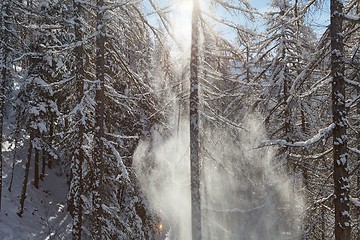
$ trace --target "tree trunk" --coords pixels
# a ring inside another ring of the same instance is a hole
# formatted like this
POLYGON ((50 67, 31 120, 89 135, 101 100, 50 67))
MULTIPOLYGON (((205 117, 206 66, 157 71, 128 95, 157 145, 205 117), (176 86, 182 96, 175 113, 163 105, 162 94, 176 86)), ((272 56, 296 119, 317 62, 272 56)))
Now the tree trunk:
POLYGON ((45 176, 46 166, 46 151, 44 146, 42 149, 41 160, 42 158, 42 162, 41 171, 40 178, 43 182, 45 176))
POLYGON ((28 180, 30 167, 30 163, 32 154, 32 150, 33 146, 32 145, 33 141, 33 137, 31 135, 30 137, 28 149, 27 160, 25 166, 25 170, 21 193, 20 197, 19 206, 17 214, 21 218, 24 210, 24 205, 26 197, 26 193, 28 180))
MULTIPOLYGON (((1 211, 2 195, 2 183, 3 173, 2 175, 3 169, 3 158, 2 147, 1 147, 3 140, 3 128, 4 110, 4 88, 3 84, 4 82, 3 80, 0 84, 1 84, 0 89, 0 209, 1 211)), ((3 70, 4 72, 4 67, 3 70)))
POLYGON ((39 171, 39 149, 36 148, 35 150, 34 163, 34 184, 35 188, 39 189, 39 178, 40 180, 39 171))
POLYGON ((8 187, 8 191, 11 192, 12 188, 12 186, 14 175, 15 166, 17 154, 17 150, 19 142, 20 134, 19 135, 20 127, 18 120, 16 124, 16 125, 14 141, 14 147, 12 159, 12 165, 10 177, 10 182, 8 187))
POLYGON ((322 206, 321 209, 321 215, 322 219, 321 226, 321 240, 326 240, 326 231, 327 233, 326 223, 327 219, 326 218, 326 211, 325 207, 322 206))
POLYGON ((332 104, 333 120, 335 127, 333 131, 333 159, 334 171, 333 175, 335 196, 334 200, 335 210, 335 240, 350 240, 350 231, 351 231, 349 210, 350 206, 349 194, 350 188, 348 165, 347 138, 346 127, 347 129, 345 99, 344 63, 344 54, 343 31, 342 26, 343 20, 342 16, 343 10, 343 5, 341 0, 331 0, 330 4, 331 16, 330 32, 331 36, 331 48, 332 52, 331 59, 332 91, 332 104))
MULTIPOLYGON (((78 116, 79 127, 78 138, 78 145, 73 159, 72 178, 70 193, 72 196, 73 215, 73 219, 72 240, 81 240, 82 226, 82 199, 81 197, 83 193, 83 178, 82 169, 84 160, 83 141, 84 141, 85 127, 82 119, 83 117, 81 113, 78 116)), ((75 76, 78 95, 78 104, 80 104, 84 96, 84 75, 83 52, 84 52, 82 43, 75 48, 76 63, 75 76)), ((82 41, 83 35, 81 29, 81 5, 79 2, 73 1, 74 7, 75 22, 74 26, 75 36, 75 41, 78 43, 82 41)))
POLYGON ((96 38, 96 91, 95 100, 96 104, 95 109, 95 122, 94 144, 93 159, 94 163, 92 187, 93 213, 92 239, 96 240, 100 240, 102 236, 102 223, 103 213, 101 205, 102 205, 102 191, 103 193, 102 184, 103 180, 104 148, 103 137, 104 139, 104 104, 105 98, 104 94, 105 88, 105 38, 105 26, 104 9, 103 11, 104 4, 104 0, 97 0, 97 17, 96 28, 99 32, 96 38))
MULTIPOLYGON (((6 110, 6 103, 8 100, 7 98, 9 95, 11 77, 10 70, 10 49, 8 45, 9 43, 9 35, 7 29, 10 29, 10 2, 8 1, 3 1, 0 11, 1 12, 0 19, 0 65, 1 69, 0 90, 0 145, 3 141, 3 130, 4 118, 6 110)), ((1 209, 2 201, 3 169, 3 156, 2 147, 0 147, 0 211, 1 209)))
POLYGON ((4 103, 5 99, 4 92, 4 77, 6 77, 6 74, 3 73, 6 72, 5 67, 3 67, 2 72, 2 79, 0 89, 0 209, 1 211, 2 189, 2 183, 3 173, 2 175, 3 169, 3 154, 2 150, 3 134, 3 126, 4 112, 5 114, 4 107, 4 103))
MULTIPOLYGON (((53 113, 51 113, 50 123, 49 130, 49 141, 50 149, 47 150, 52 151, 51 147, 53 143, 54 139, 54 129, 55 117, 53 113)), ((52 168, 53 156, 51 154, 47 153, 47 165, 50 170, 52 168)))
POLYGON ((191 210, 192 232, 192 240, 199 240, 202 238, 201 233, 201 207, 200 184, 200 176, 201 174, 199 156, 199 84, 198 80, 199 68, 199 33, 200 27, 199 10, 199 4, 198 0, 193 0, 192 25, 191 55, 190 64, 190 163, 191 185, 191 210))
MULTIPOLYGON (((357 221, 357 225, 354 226, 357 230, 355 234, 353 235, 358 236, 360 236, 360 208, 356 208, 356 214, 355 218, 357 221)), ((357 180, 356 182, 357 186, 357 191, 360 192, 360 168, 358 168, 356 172, 357 172, 356 176, 357 180)), ((357 149, 360 149, 360 126, 358 126, 357 133, 357 149)), ((360 123, 360 102, 358 102, 357 105, 357 113, 358 119, 357 119, 360 123)), ((360 50, 360 38, 359 33, 354 41, 358 44, 358 50, 360 50)), ((356 14, 360 15, 360 2, 358 2, 356 8, 356 14)), ((359 95, 360 97, 360 87, 357 87, 357 95, 359 95)), ((360 157, 358 154, 357 158, 357 162, 360 163, 360 157)), ((358 71, 358 81, 360 84, 360 75, 358 71)))

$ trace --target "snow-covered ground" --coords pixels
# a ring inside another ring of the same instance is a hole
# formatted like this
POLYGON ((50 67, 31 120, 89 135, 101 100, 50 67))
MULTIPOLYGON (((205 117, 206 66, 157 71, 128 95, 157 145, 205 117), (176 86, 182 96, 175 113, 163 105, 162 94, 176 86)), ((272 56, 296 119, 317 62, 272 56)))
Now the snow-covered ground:
POLYGON ((11 193, 8 190, 13 154, 13 150, 10 145, 5 142, 2 146, 4 153, 4 159, 2 199, 2 207, 0 215, 0 240, 25 240, 60 239, 69 239, 71 232, 71 218, 68 214, 66 207, 66 197, 67 189, 66 178, 62 175, 62 171, 55 163, 52 170, 46 168, 47 173, 43 181, 40 181, 40 186, 37 190, 33 184, 33 161, 31 165, 29 179, 27 189, 27 197, 25 201, 24 214, 20 218, 17 214, 24 172, 24 169, 21 167, 26 160, 26 143, 17 154, 18 158, 16 159, 18 163, 15 167, 13 184, 11 193))

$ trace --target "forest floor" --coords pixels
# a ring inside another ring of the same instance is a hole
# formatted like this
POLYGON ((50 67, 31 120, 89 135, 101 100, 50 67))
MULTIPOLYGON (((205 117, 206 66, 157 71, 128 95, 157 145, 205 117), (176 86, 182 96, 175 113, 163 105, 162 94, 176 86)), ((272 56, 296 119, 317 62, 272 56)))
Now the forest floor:
POLYGON ((69 239, 71 232, 71 219, 66 208, 66 198, 67 188, 66 179, 63 175, 62 169, 54 164, 52 169, 46 169, 47 172, 43 181, 40 181, 39 189, 35 188, 33 182, 33 169, 31 166, 27 188, 27 196, 25 200, 24 212, 21 218, 17 214, 22 184, 24 176, 24 169, 21 167, 26 160, 25 150, 27 146, 22 147, 22 152, 17 152, 16 164, 14 170, 14 175, 11 193, 8 189, 10 183, 13 154, 13 150, 10 144, 2 144, 4 157, 3 168, 3 178, 2 201, 0 216, 0 240, 32 240, 69 239))

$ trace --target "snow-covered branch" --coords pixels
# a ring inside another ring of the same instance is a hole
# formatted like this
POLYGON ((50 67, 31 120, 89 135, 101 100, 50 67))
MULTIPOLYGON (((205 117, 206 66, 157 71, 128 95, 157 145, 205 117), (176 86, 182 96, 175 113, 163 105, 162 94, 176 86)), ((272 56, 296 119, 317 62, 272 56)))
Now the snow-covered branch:
POLYGON ((349 150, 354 153, 359 154, 360 154, 360 150, 355 148, 348 147, 349 150))
POLYGON ((106 135, 114 138, 123 139, 139 139, 139 136, 132 136, 120 135, 109 133, 105 133, 106 135))
POLYGON ((360 87, 360 83, 356 81, 346 78, 345 77, 345 81, 346 83, 355 87, 360 87))
POLYGON ((207 112, 201 111, 201 113, 202 115, 207 118, 215 121, 216 120, 221 121, 221 122, 226 124, 231 127, 236 127, 234 128, 246 130, 247 129, 244 129, 242 125, 232 121, 229 119, 215 112, 215 110, 211 108, 211 106, 206 102, 204 102, 204 107, 205 107, 212 113, 212 117, 205 113, 207 112))
POLYGON ((359 99, 360 99, 360 95, 358 96, 355 97, 355 98, 347 100, 346 103, 346 107, 349 108, 355 104, 356 104, 359 99))
POLYGON ((320 130, 318 134, 307 140, 303 141, 295 142, 291 142, 281 139, 264 141, 258 146, 259 148, 267 146, 271 146, 276 145, 294 147, 307 147, 319 141, 331 133, 335 126, 334 122, 327 127, 320 130))
POLYGON ((356 207, 360 209, 360 200, 358 198, 350 197, 350 202, 356 206, 356 207))
POLYGON ((112 143, 113 142, 108 141, 108 140, 104 138, 102 139, 106 147, 111 150, 112 153, 115 158, 116 158, 117 166, 121 171, 121 176, 125 181, 130 182, 129 176, 126 167, 123 162, 122 158, 117 150, 112 143))
POLYGON ((321 204, 327 201, 335 195, 333 193, 329 195, 328 196, 315 201, 314 204, 321 204))
POLYGON ((343 16, 345 20, 349 20, 348 21, 360 23, 360 15, 356 15, 344 14, 343 16))
POLYGON ((334 149, 332 148, 329 149, 321 153, 312 155, 302 155, 298 154, 290 153, 290 156, 294 158, 311 159, 318 159, 323 157, 329 153, 334 149))
POLYGON ((265 207, 266 203, 263 204, 249 209, 232 208, 230 209, 217 209, 205 206, 204 209, 209 211, 221 213, 225 213, 229 214, 234 213, 236 214, 241 213, 247 213, 261 209, 263 209, 265 207))

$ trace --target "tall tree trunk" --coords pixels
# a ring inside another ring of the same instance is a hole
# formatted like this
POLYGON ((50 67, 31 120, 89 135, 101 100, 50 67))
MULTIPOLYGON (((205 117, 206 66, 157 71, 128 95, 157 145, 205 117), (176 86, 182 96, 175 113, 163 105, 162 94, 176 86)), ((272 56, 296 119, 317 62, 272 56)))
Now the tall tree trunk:
MULTIPOLYGON (((287 39, 286 28, 287 23, 285 19, 286 19, 286 15, 290 8, 290 6, 288 6, 286 1, 283 1, 283 5, 280 9, 280 14, 282 19, 281 24, 282 25, 281 32, 280 43, 281 49, 281 56, 280 63, 282 66, 281 72, 279 74, 282 79, 283 89, 283 99, 284 113, 283 111, 284 121, 283 125, 284 127, 284 136, 287 142, 292 142, 293 140, 291 134, 292 133, 291 114, 290 104, 287 101, 290 96, 290 92, 291 82, 289 74, 290 69, 288 67, 288 61, 287 63, 288 54, 286 46, 287 39)), ((292 174, 292 167, 289 156, 290 154, 291 148, 287 147, 284 149, 285 161, 285 165, 287 174, 292 174)))
MULTIPOLYGON (((78 116, 79 127, 78 134, 78 145, 73 159, 72 178, 71 186, 70 191, 70 195, 72 195, 73 215, 73 219, 72 240, 81 240, 82 226, 82 200, 81 196, 83 193, 83 177, 82 171, 84 159, 83 143, 84 139, 85 129, 85 124, 82 119, 85 117, 80 113, 78 116)), ((77 43, 75 50, 76 62, 75 77, 78 95, 78 105, 82 102, 84 95, 84 73, 83 54, 84 50, 82 44, 78 45, 82 40, 83 36, 81 28, 81 3, 73 0, 74 8, 75 22, 74 26, 75 36, 75 40, 77 43)))
MULTIPOLYGON (((54 141, 54 136, 55 116, 52 112, 51 115, 49 126, 49 143, 50 149, 48 149, 48 151, 52 151, 51 146, 52 146, 54 141)), ((47 153, 47 165, 50 170, 52 168, 53 156, 51 154, 47 153)))
MULTIPOLYGON (((357 221, 357 226, 355 226, 355 229, 357 229, 356 233, 357 232, 355 236, 360 236, 360 209, 358 208, 357 207, 355 214, 356 214, 355 218, 357 221)), ((356 188, 359 193, 360 189, 360 168, 359 168, 355 171, 357 172, 356 177, 357 175, 356 180, 357 188, 356 188)), ((358 128, 357 135, 357 148, 360 149, 360 128, 358 128)), ((359 119, 360 117, 360 102, 358 102, 357 107, 357 113, 359 119)), ((358 87, 357 90, 357 94, 360 95, 360 87, 358 87)), ((357 162, 360 163, 360 156, 357 156, 357 162)), ((360 121, 360 119, 357 120, 360 121)), ((359 5, 360 7, 360 4, 359 5)))
POLYGON ((104 148, 103 138, 104 138, 104 106, 105 97, 104 93, 105 89, 105 39, 105 24, 106 26, 104 15, 104 0, 97 0, 97 16, 96 29, 98 30, 98 34, 96 38, 96 91, 95 100, 96 104, 95 109, 95 122, 94 145, 93 158, 94 164, 93 174, 94 178, 92 182, 93 216, 92 239, 100 240, 102 236, 102 220, 103 216, 102 203, 103 182, 104 148))
POLYGON ((2 184, 3 173, 2 175, 3 169, 3 154, 2 150, 3 134, 3 128, 4 110, 4 88, 3 84, 4 82, 3 80, 0 84, 1 84, 0 89, 0 209, 1 211, 2 199, 2 184))
POLYGON ((190 158, 191 190, 191 210, 192 232, 192 240, 199 240, 202 238, 201 231, 201 207, 200 184, 200 176, 201 174, 199 156, 199 83, 198 79, 199 69, 199 45, 200 25, 199 12, 200 12, 198 0, 193 0, 192 25, 191 53, 190 66, 190 158))
POLYGON ((41 157, 42 161, 41 169, 40 180, 42 180, 43 181, 45 176, 46 162, 46 154, 47 154, 44 146, 43 145, 41 157))
POLYGON ((31 160, 33 145, 32 147, 33 141, 33 136, 31 135, 30 137, 28 149, 27 160, 25 166, 25 170, 21 193, 20 197, 19 206, 17 214, 18 216, 22 217, 22 216, 24 209, 24 205, 26 197, 27 186, 30 168, 30 164, 31 160))
MULTIPOLYGON (((354 226, 357 230, 355 234, 353 235, 358 236, 360 236, 360 208, 358 208, 354 211, 356 211, 356 215, 355 218, 357 221, 357 225, 354 226)), ((360 192, 360 168, 358 168, 356 172, 357 172, 356 176, 357 180, 356 182, 357 186, 357 191, 360 192)), ((360 126, 358 126, 357 133, 357 149, 360 149, 360 126)), ((355 40, 355 41, 357 44, 357 50, 360 51, 360 38, 359 34, 357 34, 355 40)), ((360 104, 359 99, 357 105, 357 110, 358 122, 360 122, 360 104)), ((356 8, 356 14, 360 15, 360 3, 358 0, 356 8)), ((357 73, 357 79, 360 84, 360 74, 358 71, 357 73)), ((357 87, 357 95, 359 95, 360 97, 360 87, 357 87)), ((357 158, 357 162, 360 163, 360 157, 358 154, 357 158)))
POLYGON ((37 148, 35 148, 34 165, 34 184, 35 188, 39 189, 39 181, 40 177, 39 172, 39 149, 37 148))
POLYGON ((20 134, 20 124, 18 120, 16 122, 16 127, 14 135, 14 147, 12 159, 12 165, 10 177, 10 182, 8 187, 8 191, 11 192, 12 188, 12 186, 14 175, 15 166, 17 154, 17 150, 19 142, 20 134))
POLYGON ((331 18, 330 32, 331 36, 331 48, 332 52, 331 59, 332 91, 332 103, 333 121, 335 125, 333 132, 333 163, 334 167, 333 171, 334 189, 335 196, 334 200, 335 210, 335 240, 350 240, 350 234, 351 230, 349 209, 350 205, 349 195, 350 187, 348 167, 347 136, 347 127, 345 101, 344 61, 344 54, 343 31, 342 27, 343 23, 343 19, 342 15, 343 11, 343 5, 341 0, 331 0, 330 4, 331 18))
POLYGON ((326 210, 324 206, 322 206, 321 209, 321 220, 322 218, 321 225, 321 240, 326 240, 326 231, 327 233, 326 223, 327 219, 326 218, 326 210))
MULTIPOLYGON (((2 150, 3 134, 3 121, 5 112, 4 109, 4 103, 5 99, 4 92, 4 80, 6 76, 6 71, 4 66, 3 65, 2 72, 2 76, 0 88, 0 209, 1 211, 2 195, 2 183, 3 173, 2 175, 3 169, 3 154, 2 150)), ((5 58, 4 54, 3 57, 5 58)))
MULTIPOLYGON (((0 89, 0 146, 2 145, 3 139, 3 132, 4 118, 6 114, 7 102, 9 101, 8 97, 10 96, 11 73, 10 71, 11 67, 10 58, 10 47, 8 46, 9 42, 10 16, 11 16, 10 9, 10 1, 3 1, 0 11, 1 11, 0 20, 0 29, 1 27, 0 34, 0 66, 1 70, 0 89)), ((0 147, 0 211, 2 204, 3 170, 3 156, 2 147, 0 147)))
MULTIPOLYGON (((8 45, 9 43, 9 35, 8 31, 10 28, 9 23, 10 25, 10 1, 3 1, 0 11, 0 66, 1 70, 0 89, 0 145, 3 141, 3 130, 4 118, 6 110, 6 103, 8 100, 7 98, 9 95, 11 77, 10 70, 10 49, 8 45)), ((0 209, 1 211, 2 199, 2 190, 3 180, 2 182, 3 174, 3 156, 2 147, 0 147, 0 209)))

